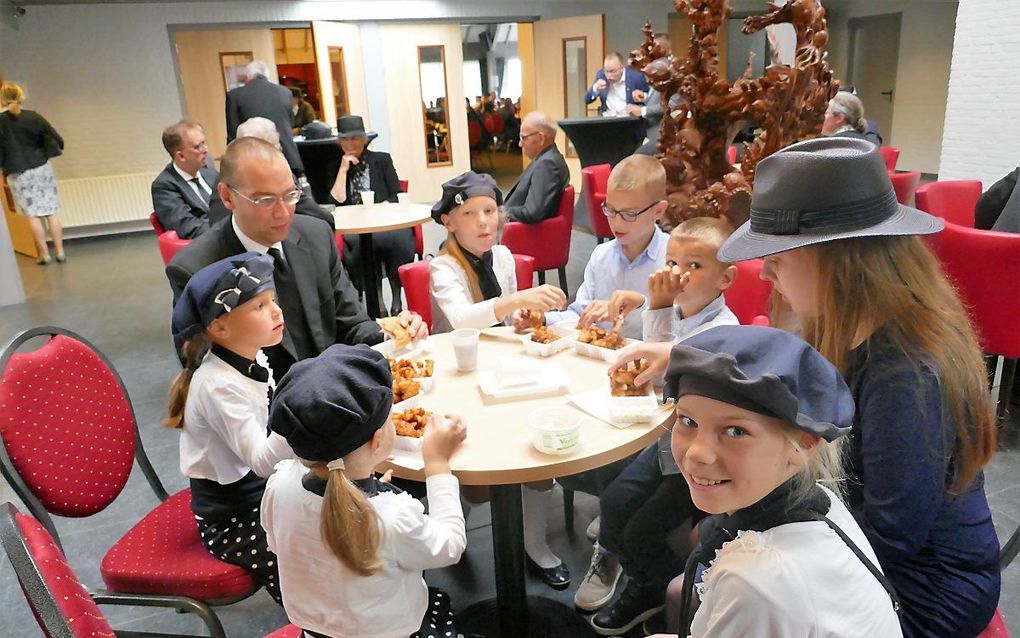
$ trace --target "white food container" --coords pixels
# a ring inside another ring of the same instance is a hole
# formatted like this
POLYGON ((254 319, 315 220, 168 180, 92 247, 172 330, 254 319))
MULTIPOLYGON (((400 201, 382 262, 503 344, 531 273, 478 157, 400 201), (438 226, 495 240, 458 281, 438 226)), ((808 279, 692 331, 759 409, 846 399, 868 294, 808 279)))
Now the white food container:
POLYGON ((571 454, 578 445, 580 427, 582 420, 582 415, 572 408, 565 406, 555 406, 541 409, 529 415, 528 421, 533 433, 533 445, 540 452, 552 455, 564 455, 571 454))
POLYGON ((419 392, 419 393, 398 403, 393 403, 392 412, 398 413, 407 410, 419 407, 421 396, 424 392, 419 392))
POLYGON ((519 336, 524 346, 525 353, 533 356, 548 357, 570 348, 577 331, 570 327, 570 322, 561 322, 549 327, 550 331, 560 336, 556 341, 546 344, 536 342, 531 339, 531 333, 519 336))
POLYGON ((624 349, 640 342, 636 339, 624 338, 624 344, 621 348, 614 350, 600 347, 574 340, 573 342, 576 352, 581 355, 588 357, 602 360, 608 362, 612 362, 616 360, 624 349))
POLYGON ((607 405, 610 418, 615 422, 628 424, 649 422, 660 413, 660 407, 654 394, 650 393, 644 396, 620 397, 610 395, 607 401, 607 405))
POLYGON ((422 438, 418 438, 399 435, 395 437, 394 444, 394 449, 402 450, 410 452, 415 452, 420 454, 422 450, 422 438))

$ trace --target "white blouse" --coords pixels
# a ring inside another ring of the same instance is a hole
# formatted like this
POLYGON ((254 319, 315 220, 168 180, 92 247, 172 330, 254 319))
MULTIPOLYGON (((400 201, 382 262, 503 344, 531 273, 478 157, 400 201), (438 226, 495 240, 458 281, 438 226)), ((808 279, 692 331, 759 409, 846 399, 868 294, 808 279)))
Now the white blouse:
POLYGON ((261 523, 266 532, 268 547, 277 556, 284 607, 291 622, 304 629, 327 635, 348 638, 405 638, 419 629, 428 605, 428 594, 422 571, 457 564, 466 546, 465 524, 459 498, 459 481, 451 474, 434 475, 425 479, 430 513, 425 516, 423 504, 405 493, 382 492, 368 499, 379 516, 382 533, 378 556, 381 568, 371 576, 360 576, 351 571, 331 552, 320 535, 320 520, 323 498, 303 487, 302 478, 309 470, 298 461, 290 460, 280 463, 269 480, 262 500, 261 523))
MULTIPOLYGON (((902 637, 902 630, 888 594, 876 578, 838 535, 820 520, 782 525, 763 532, 741 531, 734 540, 723 545, 696 587, 702 602, 693 619, 690 637, 717 638, 737 636, 744 638, 893 638, 902 637)), ((879 561, 861 529, 835 494, 826 489, 832 504, 828 516, 877 567, 879 561)))
MULTIPOLYGON (((180 441, 180 465, 182 473, 189 478, 207 479, 225 485, 236 482, 252 471, 263 477, 269 477, 278 461, 295 456, 285 438, 275 433, 267 435, 269 383, 257 381, 242 374, 210 351, 192 376, 186 403, 180 441)), ((257 360, 267 368, 267 363, 260 350, 257 360)))
MULTIPOLYGON (((461 328, 486 328, 499 323, 494 312, 495 298, 476 303, 472 301, 466 271, 451 255, 442 255, 432 259, 429 264, 430 274, 430 287, 432 303, 432 334, 438 334, 461 328)), ((501 288, 503 297, 517 292, 516 270, 514 257, 505 246, 496 245, 492 247, 493 259, 493 269, 501 288)), ((503 322, 510 321, 508 316, 503 322)))

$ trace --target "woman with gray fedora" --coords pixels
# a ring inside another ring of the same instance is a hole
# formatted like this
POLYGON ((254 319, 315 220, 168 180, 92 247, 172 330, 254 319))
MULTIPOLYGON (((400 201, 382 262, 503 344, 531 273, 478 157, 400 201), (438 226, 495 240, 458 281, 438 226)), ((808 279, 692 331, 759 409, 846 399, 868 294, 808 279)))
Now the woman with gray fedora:
MULTIPOLYGON (((402 190, 391 156, 387 153, 368 149, 368 144, 378 136, 375 132, 365 130, 363 117, 355 115, 348 115, 337 118, 338 140, 343 152, 341 159, 328 167, 327 174, 333 182, 330 194, 338 206, 367 203, 398 202, 397 196, 402 190), (373 192, 373 202, 362 202, 362 194, 365 190, 373 192)), ((391 315, 399 314, 402 305, 400 299, 401 285, 397 271, 400 265, 411 262, 414 257, 414 236, 412 228, 373 233, 373 243, 376 255, 383 264, 393 295, 391 315)), ((360 241, 354 237, 344 237, 344 264, 356 284, 363 289, 360 255, 360 241)))
MULTIPOLYGON (((842 372, 853 394, 856 406, 848 457, 847 503, 860 522, 902 604, 903 636, 975 637, 982 632, 994 614, 1000 590, 999 547, 984 490, 982 470, 995 451, 996 429, 981 350, 964 308, 921 236, 940 232, 943 222, 918 210, 898 204, 877 146, 863 140, 830 136, 794 144, 763 160, 757 167, 749 219, 719 250, 719 259, 729 262, 765 257, 762 277, 773 282, 800 334, 842 372)), ((655 361, 648 377, 666 368, 661 353, 648 352, 655 361)))

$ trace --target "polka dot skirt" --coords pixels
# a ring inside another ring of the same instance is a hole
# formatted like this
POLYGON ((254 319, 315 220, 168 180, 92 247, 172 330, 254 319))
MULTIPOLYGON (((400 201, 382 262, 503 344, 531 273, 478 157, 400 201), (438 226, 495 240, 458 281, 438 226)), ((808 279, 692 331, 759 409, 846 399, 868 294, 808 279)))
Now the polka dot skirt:
POLYGON ((268 549, 266 535, 260 523, 260 510, 257 506, 249 512, 237 513, 222 519, 213 520, 196 516, 200 537, 207 550, 214 556, 223 561, 244 568, 259 585, 263 586, 278 604, 282 605, 277 560, 276 555, 268 549))

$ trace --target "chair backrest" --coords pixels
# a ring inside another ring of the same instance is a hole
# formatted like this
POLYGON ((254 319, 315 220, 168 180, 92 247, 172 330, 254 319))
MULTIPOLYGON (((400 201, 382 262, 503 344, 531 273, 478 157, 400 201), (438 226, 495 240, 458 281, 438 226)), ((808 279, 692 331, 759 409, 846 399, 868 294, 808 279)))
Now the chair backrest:
POLYGON ((534 257, 534 268, 540 271, 565 267, 569 259, 570 238, 573 224, 573 214, 575 198, 573 186, 568 184, 559 199, 557 214, 536 224, 527 224, 520 222, 508 222, 504 227, 501 242, 515 254, 528 255, 534 257))
POLYGON ((469 145, 472 149, 476 147, 482 142, 482 129, 476 119, 468 117, 469 141, 469 145))
POLYGON ((334 239, 337 249, 338 253, 338 257, 342 260, 344 256, 344 235, 341 233, 334 232, 334 239))
POLYGON ((53 327, 28 329, 13 338, 0 355, 0 470, 30 511, 56 537, 56 531, 48 513, 71 517, 87 517, 104 509, 119 495, 127 481, 135 458, 159 499, 166 499, 166 493, 142 450, 132 407, 122 381, 107 359, 83 338, 69 331, 53 327), (37 337, 47 337, 46 343, 34 351, 18 352, 25 343, 37 337))
POLYGON ((493 116, 491 112, 485 112, 483 115, 483 122, 485 130, 489 135, 493 135, 495 132, 495 124, 493 116))
POLYGON ((900 149, 895 147, 885 146, 880 146, 879 150, 888 170, 890 171, 894 171, 900 154, 900 149))
POLYGON ((989 625, 976 637, 978 638, 1010 638, 1010 633, 1000 610, 997 608, 989 625))
POLYGON ((407 180, 399 180, 399 184, 400 186, 401 192, 407 193, 408 191, 409 185, 409 181, 407 180))
MULTIPOLYGON (((407 298, 408 309, 419 314, 431 330, 432 325, 431 299, 429 265, 430 260, 420 260, 401 265, 398 269, 398 273, 407 298)), ((531 288, 533 284, 534 266, 534 259, 526 255, 514 255, 518 290, 531 288)))
POLYGON ((528 255, 514 254, 517 285, 518 290, 530 289, 533 285, 534 277, 534 258, 528 255))
POLYGON ((925 184, 916 188, 915 199, 917 208, 955 224, 973 228, 975 223, 974 211, 977 203, 982 193, 982 184, 980 180, 949 180, 925 184))
POLYGON ((1020 357, 1020 332, 1016 324, 1020 311, 1020 294, 1015 293, 1016 283, 1020 278, 1020 234, 979 230, 946 222, 944 231, 933 236, 932 244, 946 274, 954 284, 969 314, 982 348, 986 352, 1015 359, 1020 357))
POLYGON ((171 230, 160 234, 157 238, 159 249, 164 265, 168 265, 176 253, 189 244, 192 240, 179 238, 176 231, 171 230))
POLYGON ((81 638, 101 636, 115 637, 114 632, 100 609, 73 571, 51 535, 39 521, 18 511, 12 503, 5 503, 0 509, 0 541, 13 567, 17 579, 43 633, 50 638, 81 638))
POLYGON ((154 211, 150 213, 149 220, 157 236, 165 232, 166 232, 157 215, 154 211))
POLYGON ((611 164, 600 164, 586 167, 582 169, 582 192, 592 228, 596 237, 612 239, 613 235, 607 219, 600 209, 605 200, 609 175, 611 171, 611 164))
POLYGON ((505 131, 505 122, 501 114, 497 111, 491 114, 493 122, 494 130, 494 134, 498 135, 502 135, 505 131))
POLYGON ((730 145, 727 149, 727 161, 731 164, 736 163, 737 159, 738 150, 736 146, 730 145))
POLYGON ((889 177, 895 190, 897 199, 899 203, 910 206, 914 205, 914 194, 918 186, 920 178, 920 172, 907 172, 899 173, 889 172, 889 177))
POLYGON ((769 301, 772 290, 772 283, 759 278, 764 262, 760 258, 736 263, 738 274, 734 282, 724 293, 726 304, 737 317, 742 325, 751 325, 757 317, 762 316, 768 317, 769 311, 769 301))

